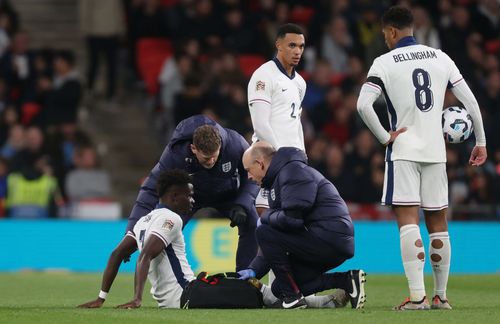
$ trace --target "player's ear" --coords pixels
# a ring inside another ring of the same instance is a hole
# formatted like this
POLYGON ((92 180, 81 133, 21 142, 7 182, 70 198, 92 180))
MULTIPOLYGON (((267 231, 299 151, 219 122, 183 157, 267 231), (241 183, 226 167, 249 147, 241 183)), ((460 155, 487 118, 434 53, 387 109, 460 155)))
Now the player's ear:
POLYGON ((196 148, 194 144, 190 144, 190 148, 193 154, 196 154, 197 149, 196 148))
POLYGON ((276 49, 279 51, 281 51, 281 43, 279 38, 278 38, 275 43, 276 49))

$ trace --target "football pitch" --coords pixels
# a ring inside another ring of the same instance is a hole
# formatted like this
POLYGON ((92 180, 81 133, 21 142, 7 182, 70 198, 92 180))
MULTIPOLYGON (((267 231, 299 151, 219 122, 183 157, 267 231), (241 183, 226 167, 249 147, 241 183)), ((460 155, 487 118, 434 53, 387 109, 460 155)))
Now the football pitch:
MULTIPOLYGON (((365 309, 356 311, 349 308, 335 309, 278 310, 274 309, 244 310, 176 310, 158 309, 147 288, 144 294, 143 307, 135 310, 119 310, 112 307, 131 300, 133 292, 133 275, 120 273, 103 309, 78 309, 74 306, 94 298, 99 290, 101 274, 83 274, 60 272, 49 273, 39 272, 22 272, 18 273, 0 273, 0 323, 159 323, 300 323, 304 324, 329 323, 444 323, 498 323, 500 316, 500 275, 451 275, 448 293, 454 311, 432 310, 428 311, 400 312, 391 311, 391 307, 401 302, 407 293, 404 275, 368 275, 366 284, 367 298, 365 309)), ((432 277, 426 277, 427 293, 431 294, 432 277)))

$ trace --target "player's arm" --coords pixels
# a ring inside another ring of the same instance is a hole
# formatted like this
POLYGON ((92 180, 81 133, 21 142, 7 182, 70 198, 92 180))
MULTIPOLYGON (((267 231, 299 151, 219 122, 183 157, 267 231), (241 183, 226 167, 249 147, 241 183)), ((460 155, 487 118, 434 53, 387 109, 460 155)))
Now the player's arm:
POLYGON ((381 94, 383 86, 382 80, 378 77, 370 76, 363 85, 360 92, 357 103, 357 109, 360 116, 364 122, 380 143, 386 145, 391 139, 391 134, 384 129, 373 107, 373 104, 381 94))
POLYGON ((132 253, 136 251, 137 245, 135 238, 127 234, 120 243, 111 254, 108 261, 106 268, 104 272, 101 284, 101 291, 96 299, 80 305, 77 307, 82 308, 99 308, 103 305, 113 283, 119 269, 121 262, 125 259, 129 257, 132 253))
POLYGON ((277 149, 279 147, 277 138, 270 123, 271 116, 272 90, 272 77, 262 70, 258 69, 252 76, 249 82, 247 91, 248 95, 248 105, 255 134, 259 140, 264 140, 268 142, 277 149))
POLYGON ((477 100, 465 81, 463 79, 454 85, 451 89, 456 98, 462 102, 470 115, 472 119, 476 141, 476 145, 472 151, 469 161, 473 166, 479 166, 485 163, 487 157, 486 140, 481 113, 477 100))
POLYGON ((141 306, 144 288, 148 273, 151 261, 156 257, 164 250, 166 246, 164 240, 155 235, 150 235, 145 243, 144 247, 139 256, 136 267, 135 278, 134 282, 135 286, 134 293, 135 291, 134 298, 130 302, 117 306, 117 308, 127 309, 134 308, 138 308, 141 306))
POLYGON ((267 102, 261 101, 254 101, 249 104, 249 109, 251 117, 253 127, 256 135, 259 140, 264 140, 268 142, 277 149, 279 146, 278 141, 270 123, 271 113, 271 104, 267 102))

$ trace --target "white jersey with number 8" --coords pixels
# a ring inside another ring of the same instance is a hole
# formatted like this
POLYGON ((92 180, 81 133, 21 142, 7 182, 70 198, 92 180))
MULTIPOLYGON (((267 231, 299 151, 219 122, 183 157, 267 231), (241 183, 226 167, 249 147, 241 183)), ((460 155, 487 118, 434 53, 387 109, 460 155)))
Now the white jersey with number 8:
POLYGON ((387 148, 386 161, 407 160, 421 162, 446 162, 445 144, 442 133, 441 117, 446 89, 453 87, 464 80, 455 64, 448 55, 440 50, 423 45, 415 44, 415 45, 399 47, 377 58, 368 73, 367 81, 364 86, 380 93, 383 92, 387 105, 389 115, 391 130, 407 127, 407 131, 400 134, 395 142, 387 148))

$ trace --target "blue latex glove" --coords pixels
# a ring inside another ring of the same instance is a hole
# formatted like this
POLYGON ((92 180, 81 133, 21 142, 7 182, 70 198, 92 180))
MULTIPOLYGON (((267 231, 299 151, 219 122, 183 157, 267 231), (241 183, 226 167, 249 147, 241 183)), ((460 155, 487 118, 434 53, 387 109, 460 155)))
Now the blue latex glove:
POLYGON ((238 280, 239 279, 242 280, 246 280, 251 278, 255 278, 255 271, 251 269, 245 269, 237 272, 239 276, 238 280))

